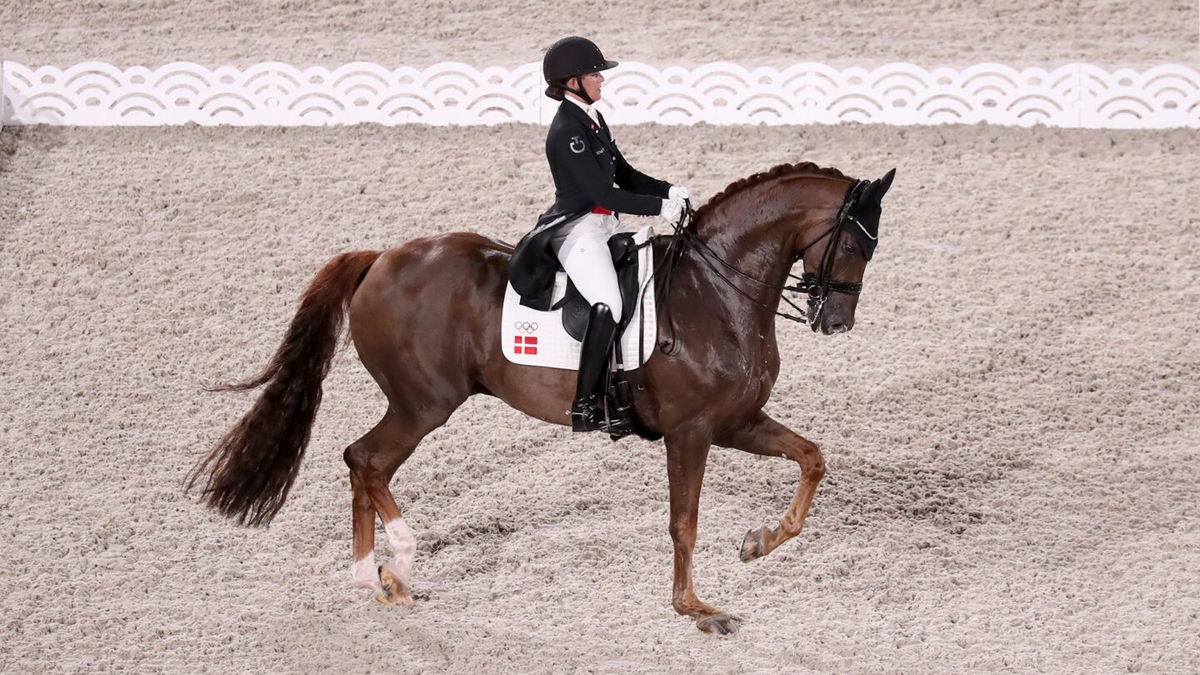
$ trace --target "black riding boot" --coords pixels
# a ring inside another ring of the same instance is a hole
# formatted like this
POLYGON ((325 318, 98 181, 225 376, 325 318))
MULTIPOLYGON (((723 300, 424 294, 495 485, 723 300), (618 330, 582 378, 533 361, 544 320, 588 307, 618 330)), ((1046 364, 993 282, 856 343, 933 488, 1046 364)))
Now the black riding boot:
POLYGON ((609 353, 616 334, 617 325, 612 316, 610 308, 605 303, 598 303, 592 306, 582 345, 575 398, 571 410, 572 427, 574 431, 609 430, 615 426, 627 424, 626 420, 606 419, 602 384, 609 369, 609 353))

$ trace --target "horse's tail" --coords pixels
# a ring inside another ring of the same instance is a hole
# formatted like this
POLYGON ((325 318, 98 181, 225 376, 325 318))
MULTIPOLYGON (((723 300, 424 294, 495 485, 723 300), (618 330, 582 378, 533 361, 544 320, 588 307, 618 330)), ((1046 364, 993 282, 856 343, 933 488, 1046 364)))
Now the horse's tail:
POLYGON ((276 352, 262 372, 246 382, 215 387, 214 391, 243 391, 267 385, 250 411, 225 435, 189 475, 187 490, 204 480, 202 499, 207 505, 247 526, 268 525, 285 501, 297 473, 310 436, 311 428, 322 398, 322 383, 334 356, 349 301, 369 268, 382 253, 377 251, 357 251, 336 256, 317 274, 300 300, 300 306, 276 352))

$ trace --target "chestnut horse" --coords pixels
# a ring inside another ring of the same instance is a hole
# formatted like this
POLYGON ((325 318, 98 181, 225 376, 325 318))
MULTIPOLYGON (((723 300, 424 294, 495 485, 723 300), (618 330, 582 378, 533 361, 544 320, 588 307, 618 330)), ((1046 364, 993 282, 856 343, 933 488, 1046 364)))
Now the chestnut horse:
MULTIPOLYGON (((565 370, 522 366, 509 362, 501 352, 500 321, 512 247, 475 234, 457 233, 413 240, 393 250, 348 252, 332 259, 312 280, 278 350, 260 375, 226 390, 264 389, 250 411, 224 436, 192 473, 187 487, 203 482, 203 501, 245 525, 267 525, 283 505, 301 462, 345 315, 361 360, 390 403, 380 422, 344 451, 353 490, 353 579, 386 604, 412 605, 409 582, 416 541, 389 489, 389 481, 425 435, 442 424, 469 396, 486 393, 535 418, 567 426, 576 374, 565 370), (377 568, 374 559, 375 516, 382 520, 394 560, 377 568)), ((699 496, 711 444, 794 460, 801 467, 801 480, 779 525, 749 531, 739 553, 744 562, 766 555, 800 532, 825 468, 819 447, 762 412, 780 368, 774 320, 792 266, 803 259, 804 279, 789 289, 808 292, 807 321, 813 329, 830 335, 852 328, 860 283, 877 237, 881 202, 895 171, 876 181, 856 181, 835 170, 804 163, 783 166, 734 182, 695 213, 690 225, 656 241, 657 270, 672 269, 661 296, 658 351, 636 372, 634 408, 643 428, 664 437, 670 490, 670 534, 674 543, 673 607, 706 632, 734 632, 740 619, 699 600, 693 588, 692 569, 699 496)))

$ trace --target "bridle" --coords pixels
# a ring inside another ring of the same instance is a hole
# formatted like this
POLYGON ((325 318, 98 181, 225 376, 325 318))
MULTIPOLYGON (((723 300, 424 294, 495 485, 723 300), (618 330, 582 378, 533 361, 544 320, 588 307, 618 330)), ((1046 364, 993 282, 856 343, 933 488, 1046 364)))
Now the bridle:
POLYGON ((833 226, 803 248, 792 261, 792 266, 801 259, 810 248, 828 237, 833 237, 822 256, 817 274, 805 273, 798 277, 789 270, 788 277, 795 283, 779 285, 761 280, 738 269, 718 254, 686 226, 691 220, 694 213, 689 200, 675 227, 665 255, 666 268, 656 301, 662 307, 675 266, 683 251, 683 244, 689 245, 699 253, 699 258, 719 278, 744 297, 757 305, 770 308, 768 304, 753 297, 740 287, 717 267, 718 263, 743 278, 780 293, 780 298, 801 315, 772 310, 777 316, 809 326, 815 331, 818 327, 818 319, 831 293, 840 293, 858 297, 862 288, 861 282, 842 282, 832 279, 832 269, 841 238, 848 230, 854 236, 863 235, 873 242, 877 239, 851 211, 869 182, 861 179, 848 189, 833 226), (789 291, 807 295, 807 309, 802 309, 782 292, 789 291))

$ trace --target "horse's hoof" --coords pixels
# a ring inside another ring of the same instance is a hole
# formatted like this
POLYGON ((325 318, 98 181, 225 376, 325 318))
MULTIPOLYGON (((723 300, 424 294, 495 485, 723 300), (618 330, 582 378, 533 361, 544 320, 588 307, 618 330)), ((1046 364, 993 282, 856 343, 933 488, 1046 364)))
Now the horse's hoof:
POLYGON ((391 570, 381 565, 378 570, 382 591, 375 595, 375 599, 382 604, 390 606, 400 605, 409 608, 413 608, 414 602, 405 585, 391 570))
POLYGON ((748 531, 744 537, 740 547, 740 560, 743 562, 748 562, 765 555, 766 545, 766 537, 768 531, 766 527, 761 527, 757 529, 748 531))
POLYGON ((711 615, 698 618, 696 622, 697 626, 700 630, 711 634, 728 635, 736 633, 742 620, 740 617, 724 613, 711 615))

